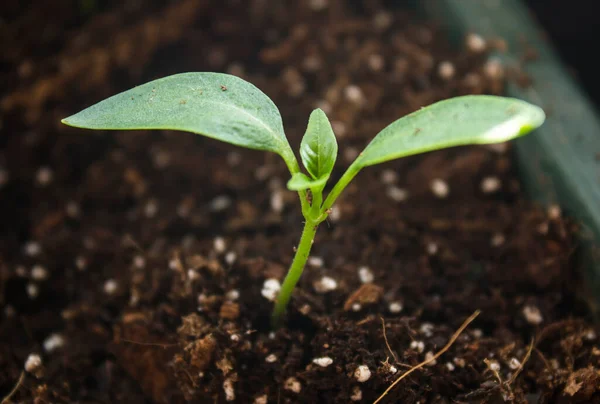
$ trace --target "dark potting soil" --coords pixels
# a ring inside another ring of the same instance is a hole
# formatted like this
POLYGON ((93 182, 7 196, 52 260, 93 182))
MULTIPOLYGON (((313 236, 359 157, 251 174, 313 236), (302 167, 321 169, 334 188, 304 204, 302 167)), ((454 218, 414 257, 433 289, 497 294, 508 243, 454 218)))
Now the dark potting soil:
MULTIPOLYGON (((479 38, 471 37, 460 52, 452 50, 435 24, 418 22, 409 12, 385 10, 379 2, 301 1, 162 1, 147 9, 139 2, 106 2, 96 11, 93 3, 62 1, 27 7, 13 0, 6 4, 13 17, 0 26, 6 44, 2 53, 2 135, 0 139, 0 305, 0 391, 3 397, 16 388, 8 402, 152 402, 327 403, 372 402, 403 372, 439 351, 465 319, 478 309, 482 312, 443 356, 401 381, 386 397, 384 402, 415 403, 547 403, 600 402, 598 328, 592 323, 575 265, 576 229, 554 208, 546 212, 529 203, 521 190, 509 146, 459 148, 410 158, 365 170, 346 191, 326 224, 321 225, 310 261, 293 298, 285 327, 273 332, 269 328, 271 282, 282 280, 303 226, 296 195, 284 189, 289 174, 276 155, 243 150, 190 134, 168 132, 94 133, 63 127, 58 120, 116 92, 154 78, 182 71, 225 71, 242 76, 264 90, 280 107, 291 145, 298 146, 311 110, 318 106, 330 115, 341 148, 335 179, 366 143, 389 122, 436 100, 469 93, 501 93, 504 79, 514 74, 488 58, 479 38)), ((484 48, 501 46, 501 41, 488 38, 484 48)))

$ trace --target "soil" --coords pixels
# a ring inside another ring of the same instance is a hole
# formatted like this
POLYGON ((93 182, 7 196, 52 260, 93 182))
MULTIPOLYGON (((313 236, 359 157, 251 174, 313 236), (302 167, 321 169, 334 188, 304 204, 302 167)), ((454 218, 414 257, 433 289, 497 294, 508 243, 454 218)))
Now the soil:
MULTIPOLYGON (((310 262, 292 300, 285 326, 275 332, 268 328, 272 303, 260 293, 266 279, 282 280, 301 231, 302 219, 296 195, 284 189, 288 174, 278 156, 235 148, 200 136, 173 132, 91 133, 62 126, 58 120, 112 94, 157 77, 184 71, 225 71, 240 75, 262 88, 279 105, 291 144, 298 146, 311 110, 320 105, 331 117, 341 149, 336 178, 374 134, 395 119, 439 99, 467 93, 501 93, 508 71, 487 62, 486 52, 468 48, 453 50, 436 24, 419 21, 408 11, 386 9, 383 1, 156 1, 149 7, 137 2, 57 1, 28 7, 17 1, 5 1, 6 18, 0 28, 5 44, 1 57, 0 218, 0 394, 10 402, 61 403, 303 402, 338 403, 374 401, 400 374, 441 349, 464 320, 478 309, 482 313, 439 360, 411 374, 389 393, 383 402, 418 403, 600 403, 598 329, 581 294, 582 286, 576 267, 576 228, 555 208, 545 211, 529 202, 521 189, 509 146, 459 148, 405 159, 365 170, 346 191, 328 221, 319 230, 310 262), (336 281, 334 290, 320 288, 324 275, 336 281)), ((502 41, 487 40, 488 49, 502 41)))

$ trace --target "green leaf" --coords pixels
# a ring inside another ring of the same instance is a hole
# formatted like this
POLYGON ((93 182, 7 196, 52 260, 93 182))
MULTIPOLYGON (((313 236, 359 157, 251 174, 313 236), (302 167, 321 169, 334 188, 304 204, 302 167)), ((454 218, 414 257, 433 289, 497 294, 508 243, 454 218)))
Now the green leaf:
POLYGON ((62 121, 68 125, 81 128, 111 130, 162 129, 188 131, 236 145, 254 149, 274 152, 282 156, 293 173, 298 171, 297 163, 284 133, 281 117, 277 108, 270 98, 253 85, 235 76, 225 74, 204 72, 177 74, 150 82, 116 95, 98 103, 62 121))
POLYGON ((303 173, 299 172, 294 174, 293 174, 292 178, 288 181, 287 186, 288 189, 294 191, 300 191, 308 189, 322 191, 329 177, 329 174, 326 175, 317 179, 313 179, 303 173))
POLYGON ((436 103, 397 120, 382 130, 368 145, 353 164, 355 170, 406 156, 449 147, 472 144, 485 144, 503 142, 526 134, 541 125, 545 119, 545 114, 541 108, 517 99, 494 96, 475 95, 458 97, 436 103))
POLYGON ((314 179, 318 179, 330 174, 336 161, 338 147, 335 136, 329 121, 325 113, 320 109, 315 109, 310 116, 306 132, 301 142, 300 153, 303 164, 309 173, 314 179))

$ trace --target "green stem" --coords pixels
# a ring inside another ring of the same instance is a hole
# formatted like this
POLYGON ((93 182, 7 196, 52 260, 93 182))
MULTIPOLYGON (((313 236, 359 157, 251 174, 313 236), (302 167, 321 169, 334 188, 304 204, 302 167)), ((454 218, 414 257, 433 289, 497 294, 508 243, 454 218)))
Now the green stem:
POLYGON ((316 218, 320 216, 321 211, 320 209, 323 201, 322 198, 322 190, 314 189, 316 190, 312 190, 312 201, 311 212, 310 212, 312 219, 316 218))
POLYGON ((322 211, 325 212, 332 207, 337 198, 346 187, 358 173, 360 170, 360 168, 356 168, 355 163, 351 164, 346 171, 338 181, 328 195, 325 201, 322 206, 322 211))
MULTIPOLYGON (((296 173, 301 171, 295 156, 290 147, 287 152, 284 152, 281 156, 285 162, 287 167, 289 171, 292 176, 296 173)), ((305 190, 300 190, 298 193, 301 205, 302 212, 304 216, 308 215, 310 207, 307 200, 307 194, 305 190)))
POLYGON ((286 276, 276 302, 272 316, 272 324, 274 328, 278 327, 285 312, 293 291, 302 273, 309 255, 318 226, 318 222, 313 222, 307 218, 300 241, 290 268, 286 276))

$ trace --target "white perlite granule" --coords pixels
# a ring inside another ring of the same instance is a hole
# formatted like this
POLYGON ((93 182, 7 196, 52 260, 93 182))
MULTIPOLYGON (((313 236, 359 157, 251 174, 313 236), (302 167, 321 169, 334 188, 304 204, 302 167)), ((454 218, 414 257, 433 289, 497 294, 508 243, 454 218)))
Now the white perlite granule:
POLYGON ((429 255, 435 255, 438 251, 438 245, 435 243, 432 242, 428 243, 426 248, 429 255))
POLYGON ((332 206, 330 210, 331 210, 328 217, 333 222, 337 222, 340 220, 341 216, 341 211, 338 207, 334 206, 332 206))
POLYGON ((28 283, 26 287, 26 291, 30 299, 36 299, 39 294, 39 289, 37 285, 33 283, 28 283))
POLYGON ((281 285, 278 279, 271 278, 266 280, 263 285, 261 292, 262 296, 271 301, 275 300, 278 294, 281 289, 281 285))
POLYGON ((27 358, 24 367, 25 371, 32 373, 36 372, 42 365, 42 361, 41 357, 37 354, 30 354, 27 358))
POLYGON ((434 358, 434 354, 432 351, 428 351, 425 356, 425 360, 430 362, 427 362, 426 366, 433 366, 437 364, 437 360, 435 359, 434 358))
POLYGON ((500 371, 501 366, 500 365, 497 361, 490 361, 489 363, 489 367, 492 371, 496 372, 500 371))
POLYGON ((336 280, 332 278, 327 276, 323 276, 322 278, 315 282, 313 286, 314 286, 315 291, 319 293, 326 293, 331 291, 336 290, 338 285, 336 280))
POLYGON ((78 256, 75 260, 75 265, 79 271, 83 271, 86 269, 87 265, 87 260, 86 258, 82 256, 78 256))
POLYGON ((145 258, 142 256, 139 255, 134 257, 133 264, 136 268, 141 269, 142 269, 145 267, 146 263, 145 258))
POLYGON ((371 376, 371 372, 368 366, 364 365, 359 365, 356 369, 354 373, 354 377, 358 382, 363 383, 369 380, 371 376))
POLYGON ((497 59, 494 58, 487 61, 484 66, 484 72, 487 77, 491 79, 502 79, 504 75, 504 68, 501 62, 497 59))
POLYGON ((560 206, 556 205, 550 205, 547 210, 548 216, 551 220, 558 220, 561 216, 561 210, 560 206))
POLYGON ((387 188, 386 189, 386 195, 395 202, 402 202, 407 200, 408 198, 408 191, 402 188, 397 187, 392 185, 387 188))
POLYGON ((363 102, 364 98, 362 91, 359 86, 353 85, 348 85, 344 90, 344 94, 347 100, 351 102, 356 104, 360 104, 363 102))
POLYGON ((225 394, 226 401, 234 401, 235 399, 235 393, 233 380, 231 378, 227 378, 223 383, 223 387, 225 394))
POLYGON ((333 359, 329 357, 320 357, 318 358, 314 358, 312 362, 317 365, 321 367, 327 367, 333 363, 333 359))
POLYGON ((32 268, 31 273, 31 278, 36 281, 43 281, 47 279, 49 275, 47 269, 40 265, 36 265, 32 268))
POLYGON ((391 185, 397 182, 398 178, 398 177, 397 173, 393 170, 389 169, 386 169, 381 172, 381 182, 386 185, 391 185))
POLYGON ((388 307, 388 311, 389 309, 390 313, 395 314, 399 313, 403 310, 403 306, 402 303, 398 302, 391 302, 388 307))
POLYGON ((362 283, 372 283, 374 280, 374 276, 372 271, 368 267, 364 266, 359 268, 358 272, 359 278, 362 283))
POLYGON ((239 290, 235 289, 232 289, 226 293, 226 299, 232 301, 234 301, 238 299, 240 295, 239 290))
POLYGON ((368 58, 367 63, 370 69, 375 72, 379 72, 380 71, 384 68, 385 64, 385 60, 382 55, 378 54, 370 54, 368 58))
POLYGON ((301 389, 301 383, 294 377, 290 377, 285 381, 284 385, 284 389, 296 393, 300 393, 301 389))
POLYGON ((112 295, 116 292, 118 288, 118 284, 116 280, 112 279, 108 279, 104 284, 104 288, 103 286, 104 292, 108 295, 112 295))
POLYGON ((438 65, 438 74, 442 79, 447 80, 451 79, 455 74, 455 68, 453 64, 448 61, 444 61, 438 65))
POLYGON ((479 35, 474 33, 471 33, 467 35, 466 40, 466 44, 468 49, 473 52, 478 53, 483 52, 486 48, 487 45, 485 39, 479 35))
POLYGON ((324 9, 328 6, 328 0, 310 0, 309 3, 310 8, 314 11, 320 11, 324 9))
POLYGON ((499 178, 494 176, 488 176, 483 179, 480 186, 482 192, 486 194, 489 194, 497 192, 501 187, 501 182, 499 178))
POLYGON ((515 370, 520 368, 521 366, 521 362, 516 358, 514 357, 510 359, 509 364, 508 364, 510 369, 515 370))
POLYGON ((64 345, 64 338, 61 334, 53 333, 45 339, 43 343, 44 349, 47 353, 51 353, 63 347, 64 345))
POLYGON ((283 191, 278 190, 271 193, 270 203, 271 207, 272 210, 277 213, 281 213, 283 211, 284 207, 283 191))
POLYGON ((46 186, 50 184, 52 182, 53 178, 53 171, 48 167, 42 167, 37 171, 36 176, 36 180, 38 184, 42 186, 46 186))
POLYGON ((255 404, 267 404, 268 402, 268 397, 265 393, 264 395, 259 396, 255 398, 254 403, 255 404))
POLYGON ((71 218, 76 218, 80 216, 81 211, 80 207, 78 203, 74 201, 69 201, 71 202, 68 202, 65 208, 66 214, 71 218))
POLYGON ((312 266, 313 267, 322 267, 324 264, 323 259, 320 257, 314 256, 310 256, 307 261, 308 265, 312 266))
POLYGON ((534 325, 538 325, 543 322, 543 318, 541 313, 539 309, 535 306, 531 305, 528 305, 523 308, 523 314, 528 323, 534 325))
POLYGON ((423 352, 425 347, 424 342, 415 340, 413 340, 410 345, 410 348, 417 351, 417 352, 421 353, 423 352))
POLYGON ((199 274, 196 270, 192 269, 188 269, 187 274, 188 280, 192 282, 201 278, 199 274))
POLYGON ((213 247, 216 253, 221 254, 226 251, 226 243, 223 237, 218 236, 214 238, 213 243, 213 247))
POLYGON ((433 334, 434 325, 426 322, 427 323, 423 323, 420 327, 420 332, 426 337, 430 338, 433 334))
POLYGON ((155 217, 158 212, 159 207, 158 202, 154 199, 150 199, 146 204, 144 208, 144 213, 147 218, 151 218, 155 217))
POLYGON ((237 258, 237 254, 233 251, 230 251, 226 253, 225 258, 224 258, 226 263, 229 265, 233 265, 235 262, 237 258))
POLYGON ((34 257, 40 254, 41 252, 41 246, 38 242, 34 241, 30 241, 25 244, 24 249, 25 254, 30 257, 34 257))
POLYGON ((430 185, 431 189, 431 190, 435 196, 441 199, 446 198, 449 194, 450 190, 448 185, 444 180, 437 178, 432 181, 430 185))
POLYGON ((222 211, 226 209, 230 206, 232 202, 230 198, 229 197, 225 195, 221 195, 214 198, 210 203, 210 207, 211 211, 218 212, 222 211))

